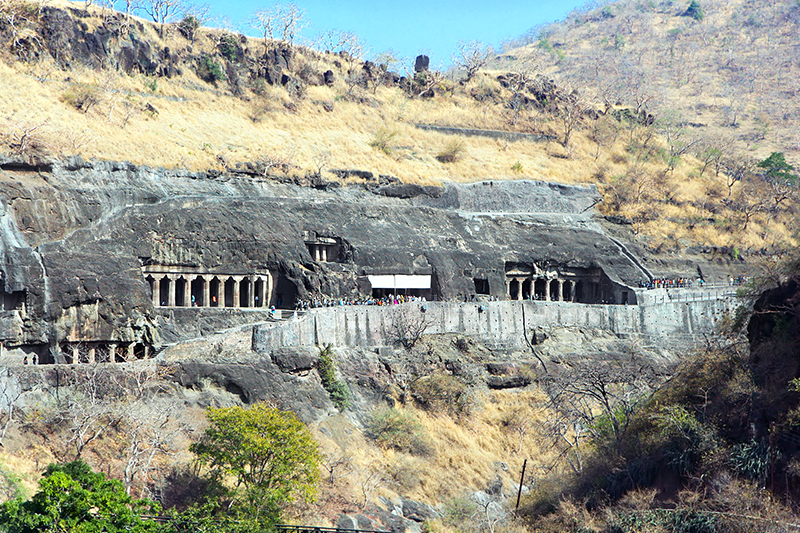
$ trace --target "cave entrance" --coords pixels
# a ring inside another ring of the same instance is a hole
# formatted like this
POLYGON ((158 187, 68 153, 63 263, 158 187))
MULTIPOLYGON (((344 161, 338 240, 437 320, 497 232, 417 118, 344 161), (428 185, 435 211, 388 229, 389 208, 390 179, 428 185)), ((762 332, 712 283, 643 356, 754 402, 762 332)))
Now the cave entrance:
POLYGON ((527 300, 531 299, 532 291, 531 293, 532 287, 532 279, 525 279, 522 283, 522 299, 527 300))
POLYGON ((578 281, 575 285, 575 296, 574 301, 582 303, 587 303, 586 300, 584 286, 585 285, 583 281, 578 281))
POLYGON ((192 306, 197 306, 202 307, 206 305, 206 302, 204 301, 205 293, 205 288, 206 280, 202 276, 198 276, 192 281, 190 286, 191 294, 190 299, 191 297, 192 306))
POLYGON ((219 278, 215 276, 211 279, 209 283, 210 293, 210 307, 220 307, 220 282, 219 278))
POLYGON ((549 281, 549 295, 551 301, 560 301, 559 292, 560 285, 559 280, 554 280, 549 281))
POLYGON ((240 282, 239 287, 239 301, 238 303, 240 307, 250 307, 251 282, 250 278, 245 278, 240 282))
POLYGON ((509 297, 511 300, 515 300, 519 299, 520 284, 515 278, 509 284, 509 297))
POLYGON ((255 280, 254 286, 254 307, 260 307, 264 306, 264 281, 260 277, 255 280))
POLYGON ((489 283, 487 279, 477 278, 473 278, 475 289, 475 293, 477 294, 490 295, 490 290, 489 283))
POLYGON ((276 284, 274 298, 271 304, 278 308, 289 309, 293 308, 297 298, 297 290, 296 285, 283 274, 279 274, 276 284))
POLYGON ((236 302, 235 303, 234 294, 236 282, 232 277, 228 277, 225 281, 224 286, 224 307, 234 307, 236 302))
POLYGON ((540 278, 535 281, 534 286, 534 298, 537 300, 546 300, 547 290, 547 280, 543 278, 540 278))
POLYGON ((160 280, 159 293, 159 302, 160 306, 167 306, 169 302, 169 298, 171 286, 171 281, 169 277, 165 276, 160 280))
POLYGON ((136 359, 144 359, 146 356, 146 352, 145 345, 141 343, 138 343, 134 345, 133 354, 136 359))
POLYGON ((182 276, 175 281, 175 305, 179 307, 184 307, 188 305, 185 299, 187 284, 187 280, 182 276))

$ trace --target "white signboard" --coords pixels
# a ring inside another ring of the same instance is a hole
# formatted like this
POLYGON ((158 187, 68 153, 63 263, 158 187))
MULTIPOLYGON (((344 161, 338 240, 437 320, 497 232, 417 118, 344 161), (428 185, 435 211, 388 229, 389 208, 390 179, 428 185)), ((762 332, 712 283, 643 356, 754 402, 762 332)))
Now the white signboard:
POLYGON ((431 289, 431 275, 369 275, 368 278, 373 289, 431 289))

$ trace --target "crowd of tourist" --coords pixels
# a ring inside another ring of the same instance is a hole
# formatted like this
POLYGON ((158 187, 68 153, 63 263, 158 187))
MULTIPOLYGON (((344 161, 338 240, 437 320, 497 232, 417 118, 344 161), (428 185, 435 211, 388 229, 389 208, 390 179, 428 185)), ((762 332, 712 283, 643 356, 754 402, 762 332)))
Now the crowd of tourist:
POLYGON ((695 280, 688 278, 678 277, 680 278, 655 278, 649 281, 644 281, 640 282, 640 287, 648 289, 659 289, 663 288, 667 289, 680 288, 692 288, 696 282, 701 288, 704 286, 705 282, 703 278, 698 278, 695 280))
MULTIPOLYGON (((659 289, 690 288, 697 287, 702 288, 706 286, 706 281, 702 278, 698 278, 694 279, 690 278, 678 277, 680 278, 655 278, 650 281, 644 281, 640 282, 640 287, 648 289, 659 289)), ((738 286, 747 284, 751 279, 746 276, 729 277, 729 286, 738 286)))
POLYGON ((349 305, 374 305, 381 306, 402 304, 408 302, 424 302, 427 298, 410 295, 396 295, 390 294, 382 298, 374 297, 365 298, 335 299, 322 299, 316 298, 307 300, 303 299, 297 299, 296 306, 296 310, 306 310, 316 308, 333 307, 349 305))

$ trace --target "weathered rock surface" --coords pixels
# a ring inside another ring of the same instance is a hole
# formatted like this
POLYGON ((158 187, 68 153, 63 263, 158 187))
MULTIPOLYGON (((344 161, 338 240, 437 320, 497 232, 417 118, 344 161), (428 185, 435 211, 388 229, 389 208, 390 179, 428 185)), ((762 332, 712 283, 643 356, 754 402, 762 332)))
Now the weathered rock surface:
POLYGON ((214 313, 230 327, 229 315, 213 310, 180 309, 173 313, 156 312, 141 267, 149 264, 246 274, 267 269, 276 272, 288 295, 284 305, 291 307, 295 297, 308 298, 318 295, 337 299, 364 296, 366 274, 430 274, 436 298, 461 300, 476 290, 473 278, 485 278, 494 296, 506 298, 506 269, 509 264, 536 264, 551 268, 603 269, 611 283, 636 285, 645 275, 613 241, 607 239, 584 211, 596 193, 590 188, 545 185, 538 182, 497 182, 464 186, 449 184, 443 191, 420 189, 409 199, 386 196, 384 192, 356 186, 322 190, 242 175, 214 175, 141 167, 125 163, 71 160, 46 164, 0 158, 0 179, 3 274, 6 292, 25 291, 25 320, 7 317, 2 335, 9 343, 48 345, 53 352, 61 341, 138 341, 158 345, 163 337, 171 342, 215 330, 214 313), (339 239, 344 249, 340 262, 318 262, 312 256, 303 239, 310 234, 339 239), (526 200, 525 189, 540 200, 526 200))

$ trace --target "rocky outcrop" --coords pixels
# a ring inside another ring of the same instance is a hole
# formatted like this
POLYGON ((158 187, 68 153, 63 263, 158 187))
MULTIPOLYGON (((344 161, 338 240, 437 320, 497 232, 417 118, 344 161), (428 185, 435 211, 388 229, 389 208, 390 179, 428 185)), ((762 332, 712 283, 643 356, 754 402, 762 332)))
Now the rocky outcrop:
MULTIPOLYGON (((8 339, 23 339, 22 343, 48 345, 55 351, 60 342, 113 341, 159 343, 161 326, 172 341, 180 338, 182 325, 201 316, 187 308, 175 316, 157 313, 141 267, 148 265, 246 274, 256 271, 273 271, 286 308, 292 308, 295 298, 348 298, 369 296, 368 275, 430 275, 432 298, 461 300, 476 291, 475 277, 484 280, 490 295, 506 299, 506 272, 510 264, 603 271, 609 284, 638 284, 644 275, 613 241, 606 238, 585 212, 595 194, 591 188, 556 186, 535 182, 499 182, 416 189, 410 193, 387 194, 385 189, 362 186, 316 189, 245 174, 208 174, 140 167, 125 163, 72 160, 44 164, 3 158, 0 162, 0 193, 3 198, 3 277, 6 293, 25 293, 25 317, 21 330, 3 334, 8 339), (306 244, 309 234, 340 244, 341 255, 321 262, 306 244)), ((205 317, 215 312, 204 308, 205 317)))

